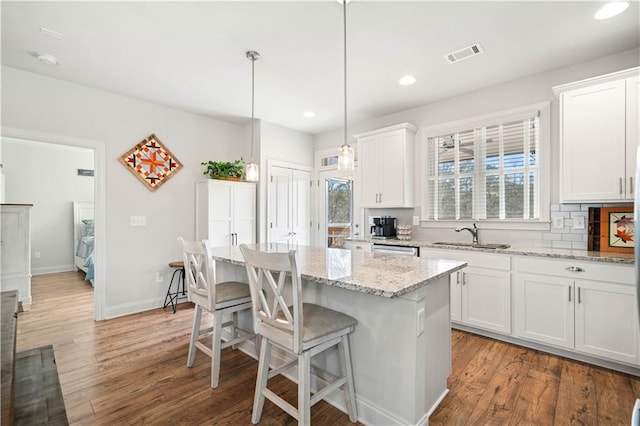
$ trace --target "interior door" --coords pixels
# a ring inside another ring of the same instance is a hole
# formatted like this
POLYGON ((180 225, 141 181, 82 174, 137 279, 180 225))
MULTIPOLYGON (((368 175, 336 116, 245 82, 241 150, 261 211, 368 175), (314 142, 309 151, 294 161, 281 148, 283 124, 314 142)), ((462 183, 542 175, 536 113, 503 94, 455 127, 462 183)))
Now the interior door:
POLYGON ((311 171, 291 169, 291 173, 292 191, 291 189, 292 199, 290 203, 292 209, 291 222, 292 241, 297 244, 306 245, 310 245, 310 229, 311 225, 310 220, 311 215, 310 206, 311 200, 310 193, 311 171))
POLYGON ((291 203, 292 179, 291 169, 273 166, 270 168, 269 193, 269 204, 268 209, 269 213, 268 234, 268 242, 289 242, 291 237, 292 209, 291 203))

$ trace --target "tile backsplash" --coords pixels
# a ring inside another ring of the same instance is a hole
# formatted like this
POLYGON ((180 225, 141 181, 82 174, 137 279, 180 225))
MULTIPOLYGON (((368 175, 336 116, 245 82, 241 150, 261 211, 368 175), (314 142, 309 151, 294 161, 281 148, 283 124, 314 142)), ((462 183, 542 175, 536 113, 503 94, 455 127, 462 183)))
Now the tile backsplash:
MULTIPOLYGON (((551 204, 550 211, 551 226, 549 230, 542 231, 524 230, 513 231, 509 230, 482 229, 482 224, 478 223, 480 241, 486 243, 507 243, 514 246, 538 248, 561 248, 583 250, 587 250, 588 232, 588 216, 590 207, 611 207, 631 204, 592 203, 587 204, 551 204), (552 227, 554 220, 561 220, 563 226, 559 228, 552 227)), ((412 239, 418 239, 428 241, 465 241, 470 238, 468 233, 457 233, 453 229, 437 228, 422 228, 418 226, 412 226, 412 239)), ((390 215, 398 218, 398 224, 411 224, 414 211, 413 209, 365 209, 365 220, 368 215, 390 215)), ((365 237, 369 236, 365 227, 365 237)))

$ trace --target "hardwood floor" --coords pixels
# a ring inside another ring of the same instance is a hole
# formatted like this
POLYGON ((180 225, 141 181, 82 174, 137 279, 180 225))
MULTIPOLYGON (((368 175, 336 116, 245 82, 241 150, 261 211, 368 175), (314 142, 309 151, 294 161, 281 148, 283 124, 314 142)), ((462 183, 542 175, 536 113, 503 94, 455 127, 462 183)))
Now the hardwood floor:
MULTIPOLYGON (((80 273, 60 273, 32 277, 32 310, 18 315, 17 351, 21 351, 49 344, 53 345, 68 417, 71 424, 81 425, 132 424, 196 424, 237 425, 250 424, 257 362, 240 351, 225 349, 222 356, 220 386, 215 390, 210 388, 210 361, 200 352, 193 368, 185 367, 193 310, 191 304, 180 304, 176 315, 168 307, 96 323, 93 319, 93 292, 80 273)), ((453 331, 453 367, 449 382, 450 392, 430 419, 430 425, 505 425, 509 424, 572 425, 629 425, 631 410, 636 397, 640 397, 640 378, 577 362, 468 333, 453 331)), ((346 415, 323 401, 312 408, 312 424, 317 425, 351 425, 346 415)), ((295 425, 295 420, 266 400, 261 425, 295 425)), ((297 386, 286 379, 278 377, 270 381, 275 390, 295 404, 297 386)))

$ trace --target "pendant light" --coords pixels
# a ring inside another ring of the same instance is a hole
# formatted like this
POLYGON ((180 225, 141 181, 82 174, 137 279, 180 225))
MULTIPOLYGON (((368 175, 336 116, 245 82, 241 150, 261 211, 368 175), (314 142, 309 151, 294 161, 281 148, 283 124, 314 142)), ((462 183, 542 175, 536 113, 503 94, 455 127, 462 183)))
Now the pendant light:
POLYGON ((340 148, 338 158, 338 170, 354 170, 354 149, 348 144, 347 127, 347 43, 346 38, 347 34, 346 5, 349 0, 342 0, 343 12, 344 53, 344 140, 342 145, 340 148))
POLYGON ((255 51, 246 51, 246 57, 251 60, 252 64, 252 79, 251 102, 252 107, 251 112, 251 161, 245 165, 245 177, 246 181, 253 182, 257 182, 259 179, 259 166, 255 163, 253 159, 254 147, 254 88, 255 84, 254 73, 254 69, 255 61, 260 58, 260 54, 255 51))

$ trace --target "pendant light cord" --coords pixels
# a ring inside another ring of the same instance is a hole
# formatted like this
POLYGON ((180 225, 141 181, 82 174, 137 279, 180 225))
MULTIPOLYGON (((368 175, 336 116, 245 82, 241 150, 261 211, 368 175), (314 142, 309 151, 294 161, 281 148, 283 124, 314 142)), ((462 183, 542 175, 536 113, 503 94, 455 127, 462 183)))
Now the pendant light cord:
POLYGON ((347 0, 342 0, 343 6, 343 30, 344 38, 343 36, 344 56, 344 141, 343 146, 348 145, 347 140, 347 27, 346 8, 347 0))
POLYGON ((255 84, 254 77, 254 70, 256 57, 253 55, 251 56, 252 66, 252 80, 251 103, 252 107, 251 114, 251 163, 253 163, 254 145, 254 95, 255 91, 254 88, 255 84))

